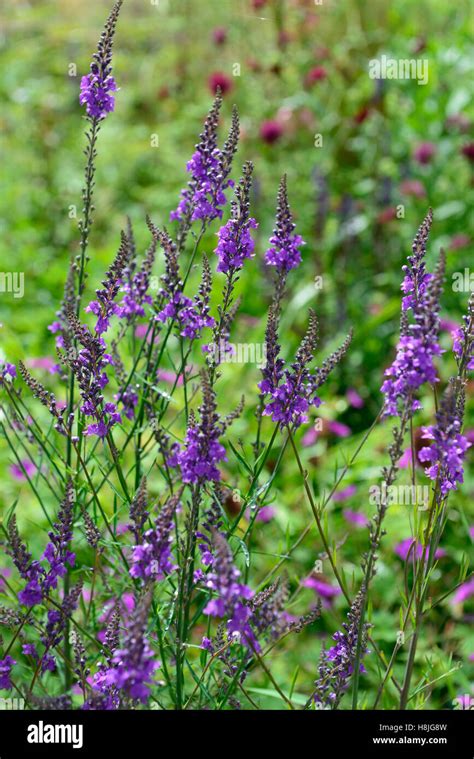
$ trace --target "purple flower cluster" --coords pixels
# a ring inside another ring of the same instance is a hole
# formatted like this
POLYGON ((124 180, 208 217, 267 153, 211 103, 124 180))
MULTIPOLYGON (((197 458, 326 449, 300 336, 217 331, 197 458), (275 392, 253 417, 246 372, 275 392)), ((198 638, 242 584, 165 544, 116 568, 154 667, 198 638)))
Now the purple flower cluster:
POLYGON ((41 641, 45 648, 44 652, 41 658, 41 672, 56 670, 56 658, 49 652, 59 645, 63 639, 67 624, 78 604, 78 601, 83 589, 82 581, 74 586, 69 593, 65 595, 59 609, 50 609, 47 614, 47 619, 44 632, 41 637, 41 641))
POLYGON ((149 696, 149 689, 153 682, 153 676, 160 663, 154 659, 154 654, 146 640, 146 630, 149 608, 151 600, 150 596, 145 596, 137 606, 130 625, 127 631, 123 647, 114 652, 110 662, 110 666, 103 674, 102 687, 114 688, 122 692, 131 699, 146 703, 149 696))
POLYGON ((81 105, 86 105, 87 114, 91 117, 96 119, 103 118, 109 113, 114 111, 115 103, 115 97, 109 93, 117 91, 117 86, 114 77, 108 76, 104 79, 100 74, 98 65, 92 62, 91 67, 91 73, 82 77, 81 80, 79 101, 81 105))
POLYGON ((151 271, 155 256, 157 240, 154 239, 146 254, 142 267, 127 281, 123 282, 121 289, 123 296, 120 304, 118 313, 120 318, 124 318, 130 321, 137 316, 145 317, 145 304, 152 305, 152 297, 147 293, 150 285, 151 271))
POLYGON ((183 294, 183 284, 180 278, 176 246, 168 235, 164 232, 159 234, 160 241, 165 253, 166 271, 162 278, 164 286, 161 291, 161 296, 167 300, 166 305, 158 314, 156 318, 163 323, 171 319, 177 324, 181 336, 193 340, 199 338, 203 329, 214 325, 214 320, 209 314, 209 299, 211 287, 211 276, 209 264, 207 258, 203 257, 203 269, 202 280, 197 294, 193 301, 183 294))
POLYGON ((172 532, 174 525, 174 517, 179 501, 177 497, 172 497, 162 508, 153 528, 146 531, 138 545, 134 547, 132 555, 132 565, 130 571, 131 577, 140 578, 146 582, 153 580, 160 580, 176 568, 172 561, 171 551, 172 537, 172 532))
MULTIPOLYGON (((463 401, 460 402, 456 390, 456 383, 452 383, 444 395, 439 410, 436 415, 436 424, 423 429, 423 438, 433 441, 429 447, 422 448, 418 455, 420 461, 429 465, 426 471, 427 476, 432 480, 438 483, 442 498, 446 496, 450 490, 456 490, 458 483, 463 483, 463 466, 466 453, 471 444, 465 436, 461 434, 462 420, 462 413, 459 408, 463 406, 463 401)), ((458 392, 463 393, 462 388, 458 392)))
POLYGON ((278 311, 270 308, 266 334, 267 361, 262 371, 264 379, 258 384, 263 395, 270 394, 270 399, 265 406, 263 414, 271 416, 272 420, 286 426, 291 425, 297 427, 307 420, 307 413, 311 407, 318 408, 322 402, 317 394, 318 389, 322 386, 333 369, 340 362, 347 351, 352 339, 352 333, 350 333, 340 347, 327 358, 320 367, 312 371, 308 368, 313 356, 317 340, 317 321, 314 313, 310 311, 309 326, 295 357, 295 362, 285 369, 283 360, 279 358, 278 331, 278 311))
POLYGON ((81 105, 86 105, 86 110, 89 117, 95 120, 101 119, 114 110, 115 102, 114 96, 109 93, 117 91, 116 83, 111 74, 112 48, 116 25, 119 13, 123 0, 117 0, 108 18, 98 44, 97 52, 93 56, 93 60, 90 67, 90 74, 82 77, 81 82, 79 101, 81 105))
POLYGON ((92 677, 92 681, 93 695, 85 703, 83 707, 86 710, 92 710, 97 708, 103 710, 115 710, 120 708, 121 703, 120 694, 117 688, 112 684, 108 684, 108 676, 112 663, 113 656, 118 647, 119 641, 120 611, 120 605, 116 603, 110 616, 107 625, 105 633, 105 650, 102 651, 104 657, 104 661, 100 661, 97 666, 97 670, 92 677))
MULTIPOLYGON (((336 632, 333 636, 336 645, 327 650, 323 650, 321 654, 318 673, 318 679, 315 684, 314 700, 318 708, 336 709, 344 693, 348 686, 353 673, 357 656, 358 640, 358 634, 364 594, 363 588, 356 597, 348 614, 348 622, 342 624, 343 630, 336 632)), ((368 653, 366 642, 369 625, 364 623, 362 632, 361 651, 361 657, 368 653)), ((364 665, 360 663, 360 672, 365 673, 364 665)))
POLYGON ((192 411, 190 414, 183 448, 174 451, 167 461, 171 467, 180 466, 182 482, 194 484, 220 480, 221 475, 217 465, 226 459, 225 447, 219 442, 219 438, 223 434, 225 427, 216 411, 216 405, 215 394, 211 387, 207 374, 202 374, 202 387, 203 397, 199 412, 199 422, 192 411))
POLYGON ((433 218, 431 209, 417 232, 413 245, 413 254, 408 257, 408 264, 404 266, 405 276, 401 289, 406 294, 402 301, 401 333, 394 362, 385 372, 387 378, 380 389, 385 396, 384 416, 398 416, 401 412, 400 403, 409 415, 420 408, 421 404, 413 395, 424 383, 437 383, 437 374, 433 359, 442 353, 438 343, 440 298, 442 290, 445 262, 444 255, 441 255, 435 274, 427 273, 425 265, 426 245, 433 218), (408 311, 412 311, 413 321, 409 322, 408 311))
POLYGON ((71 346, 65 346, 71 348, 61 355, 65 362, 72 370, 77 380, 83 402, 81 408, 82 413, 87 417, 92 417, 96 420, 87 426, 85 435, 92 436, 105 437, 113 425, 121 421, 121 417, 114 402, 105 402, 102 392, 109 381, 105 370, 107 365, 113 363, 112 357, 106 352, 106 344, 102 337, 92 334, 86 326, 82 325, 73 313, 69 312, 68 317, 73 335, 81 347, 75 356, 71 346))
POLYGON ((265 257, 267 265, 274 266, 279 273, 286 273, 292 269, 297 267, 301 262, 301 254, 299 250, 300 246, 305 244, 302 237, 294 232, 295 228, 288 200, 287 185, 286 174, 281 179, 278 195, 276 222, 276 226, 269 241, 271 246, 266 252, 265 257))
POLYGON ((97 321, 95 327, 95 331, 96 335, 100 336, 108 330, 111 316, 115 314, 121 315, 121 307, 114 301, 117 295, 120 287, 121 277, 123 273, 129 257, 129 248, 128 237, 123 231, 121 237, 121 243, 116 256, 102 283, 102 288, 96 290, 97 300, 90 302, 85 310, 97 316, 97 321))
MULTIPOLYGON (((227 619, 227 630, 230 637, 253 649, 260 649, 254 633, 249 623, 252 613, 251 609, 247 602, 253 595, 251 589, 246 585, 239 582, 240 573, 234 565, 232 553, 228 544, 223 535, 218 532, 214 532, 212 541, 213 551, 212 568, 205 577, 205 585, 216 595, 207 604, 204 609, 204 613, 215 617, 227 619)), ((205 641, 203 646, 208 647, 205 641)))
POLYGON ((170 214, 171 220, 178 220, 186 222, 191 222, 200 219, 204 224, 216 218, 222 218, 223 213, 222 208, 226 204, 225 190, 233 186, 233 181, 229 179, 229 175, 239 136, 239 124, 237 114, 234 109, 231 131, 222 151, 217 146, 217 133, 220 109, 222 104, 222 95, 218 93, 206 119, 202 133, 194 154, 187 164, 187 171, 192 175, 187 187, 182 192, 178 208, 170 214))
POLYGON ((49 533, 50 541, 47 545, 42 558, 48 562, 50 569, 45 569, 39 561, 34 560, 22 542, 18 533, 15 516, 10 520, 8 528, 9 536, 9 553, 22 578, 27 581, 25 588, 18 594, 19 602, 28 607, 32 607, 40 603, 50 590, 57 587, 58 579, 66 574, 67 566, 72 567, 75 562, 75 554, 68 550, 72 539, 72 530, 74 495, 71 479, 66 486, 66 493, 61 505, 57 521, 49 533))
POLYGON ((316 392, 326 380, 330 373, 346 353, 352 338, 352 334, 348 335, 342 346, 327 358, 319 368, 310 371, 308 367, 313 358, 314 351, 317 341, 317 321, 314 313, 310 311, 309 325, 305 336, 296 354, 294 363, 284 370, 284 362, 279 356, 278 331, 279 303, 274 303, 269 312, 266 334, 266 365, 262 368, 263 380, 258 384, 263 396, 269 393, 270 399, 265 406, 263 413, 282 425, 291 425, 298 426, 307 420, 307 413, 311 407, 318 408, 322 403, 316 392))
POLYGON ((15 365, 7 362, 0 362, 0 385, 6 378, 10 379, 7 381, 13 381, 17 375, 17 371, 15 365))
POLYGON ((231 218, 218 232, 219 240, 215 252, 219 260, 217 270, 224 273, 241 269, 245 259, 251 258, 254 251, 255 243, 249 231, 258 227, 256 220, 249 215, 250 204, 249 199, 251 186, 253 166, 249 161, 243 168, 243 175, 236 192, 236 198, 232 203, 231 218))
POLYGON ((13 686, 11 680, 11 671, 13 667, 17 662, 8 654, 4 659, 0 659, 0 690, 11 690, 13 686))

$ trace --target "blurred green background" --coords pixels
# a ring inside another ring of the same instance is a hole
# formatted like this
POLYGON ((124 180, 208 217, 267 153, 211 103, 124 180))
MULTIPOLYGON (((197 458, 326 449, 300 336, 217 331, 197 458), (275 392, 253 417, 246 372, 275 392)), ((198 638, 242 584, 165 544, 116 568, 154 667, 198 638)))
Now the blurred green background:
MULTIPOLYGON (((336 470, 354 449, 380 408, 379 386, 397 340, 401 271, 415 232, 430 205, 435 213, 428 258, 431 266, 441 246, 447 250, 447 279, 443 305, 443 381, 456 369, 451 357, 450 323, 460 323, 469 293, 453 291, 451 276, 471 264, 474 229, 473 202, 472 4, 461 0, 340 2, 221 0, 125 0, 115 41, 114 72, 119 88, 115 112, 108 117, 99 136, 95 220, 91 236, 88 286, 91 297, 115 251, 127 214, 131 217, 140 247, 147 245, 146 212, 159 225, 166 224, 187 179, 185 169, 212 98, 213 81, 224 83, 222 138, 229 125, 232 103, 239 107, 242 131, 233 177, 245 159, 256 163, 252 211, 259 222, 256 258, 246 266, 239 285, 242 303, 232 342, 262 341, 272 285, 261 262, 272 228, 279 177, 286 171, 292 208, 305 244, 301 268, 290 276, 282 330, 283 353, 290 357, 305 327, 307 306, 313 306, 320 319, 324 355, 353 326, 356 334, 350 351, 326 393, 322 416, 346 424, 353 434, 349 441, 328 433, 304 449, 305 462, 321 494, 333 482, 336 470), (368 74, 369 60, 382 56, 428 61, 429 81, 425 86, 412 79, 373 81, 368 74), (347 388, 355 388, 365 403, 359 410, 346 401, 347 388), (322 277, 322 289, 315 287, 316 276, 322 277)), ((80 77, 85 74, 110 5, 102 0, 9 2, 3 12, 0 58, 2 173, 0 248, 2 270, 25 272, 25 298, 0 293, 0 355, 11 361, 54 356, 54 339, 47 329, 60 300, 70 256, 78 252, 77 219, 80 215, 85 121, 78 100, 80 77)), ((430 678, 449 671, 456 656, 463 669, 447 678, 443 675, 434 706, 446 704, 458 693, 470 693, 473 665, 466 658, 474 651, 473 608, 451 607, 447 601, 438 608, 420 650, 435 655, 430 678)), ((275 483, 276 520, 261 526, 261 550, 255 552, 257 569, 265 573, 267 554, 281 552, 308 522, 309 513, 294 465, 289 463, 275 483)), ((375 584, 380 606, 375 604, 376 639, 392 650, 400 589, 392 577, 403 568, 393 552, 395 543, 410 534, 410 520, 405 507, 393 507, 387 519, 388 534, 375 584)), ((446 539, 449 553, 438 575, 440 592, 454 585, 469 541, 468 525, 473 523, 473 475, 468 472, 463 493, 454 495, 446 539)), ((377 478, 392 425, 377 429, 345 482, 359 488, 346 505, 370 514, 367 489, 377 478)), ((344 521, 341 503, 330 503, 331 529, 342 542, 347 575, 357 570, 367 534, 344 521)), ((230 411, 245 386, 250 396, 259 376, 255 367, 236 365, 225 368, 219 390, 230 411)), ((278 663, 285 677, 300 665, 307 688, 316 669, 313 641, 310 636, 293 640, 294 657, 278 663)), ((314 541, 300 548, 290 572, 303 576, 314 559, 314 541)), ((249 444, 254 396, 236 432, 249 444)), ((20 486, 6 478, 1 499, 8 505, 20 486)), ((213 256, 215 227, 204 240, 203 249, 213 256)), ((239 487, 239 475, 230 463, 229 484, 239 487)), ((423 422, 429 421, 434 401, 426 400, 423 422)), ((327 629, 333 631, 338 623, 328 610, 327 629)))

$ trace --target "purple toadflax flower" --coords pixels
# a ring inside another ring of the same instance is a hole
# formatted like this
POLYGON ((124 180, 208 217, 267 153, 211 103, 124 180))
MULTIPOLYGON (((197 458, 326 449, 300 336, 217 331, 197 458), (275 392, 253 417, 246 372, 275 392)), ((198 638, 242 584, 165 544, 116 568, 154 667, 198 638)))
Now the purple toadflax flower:
POLYGON ((236 196, 231 205, 231 216, 228 222, 218 231, 218 244, 215 250, 218 260, 217 271, 225 273, 235 272, 241 269, 245 260, 253 256, 255 243, 250 233, 250 229, 256 229, 258 225, 255 219, 250 216, 250 193, 252 178, 253 166, 251 162, 247 162, 243 168, 242 178, 236 190, 236 196))
POLYGON ((278 311, 271 307, 266 332, 266 364, 262 371, 264 379, 259 385, 263 395, 270 394, 270 399, 266 405, 263 413, 282 425, 293 425, 297 427, 307 420, 307 413, 311 406, 317 408, 322 403, 316 392, 327 378, 332 370, 346 353, 353 335, 348 336, 340 348, 324 361, 321 367, 311 372, 309 366, 313 359, 314 350, 317 342, 317 322, 314 312, 310 311, 309 325, 305 336, 290 367, 283 370, 284 362, 279 358, 278 331, 278 311))
POLYGON ((133 578, 140 578, 146 582, 154 580, 159 580, 173 571, 176 567, 172 562, 171 550, 172 536, 174 525, 174 517, 179 504, 179 495, 170 498, 162 508, 155 522, 155 527, 146 531, 138 545, 134 547, 132 555, 130 573, 133 578))
POLYGON ((82 413, 87 417, 93 417, 95 421, 87 426, 84 435, 95 435, 101 438, 105 437, 113 425, 121 421, 121 417, 114 402, 105 402, 102 392, 109 380, 105 371, 106 366, 112 363, 112 357, 106 353, 106 346, 102 337, 92 334, 86 326, 81 324, 73 312, 69 311, 68 318, 72 333, 80 348, 77 352, 73 346, 66 341, 66 351, 59 354, 61 358, 72 370, 77 380, 83 402, 81 408, 82 413))
POLYGON ((466 452, 471 445, 465 436, 461 434, 464 402, 464 389, 460 384, 460 380, 453 380, 442 398, 440 408, 436 415, 436 424, 423 429, 423 438, 433 441, 429 447, 422 448, 418 455, 420 461, 429 465, 426 471, 427 476, 438 484, 441 496, 445 497, 449 491, 457 489, 457 485, 463 482, 463 465, 466 452))
POLYGON ((0 386, 4 380, 8 378, 8 381, 12 381, 16 378, 17 374, 16 368, 14 364, 7 362, 0 361, 0 386))
POLYGON ((115 684, 108 684, 108 675, 109 671, 112 666, 112 660, 119 644, 120 612, 120 606, 118 601, 113 608, 108 621, 104 639, 105 647, 102 651, 104 660, 98 662, 97 669, 92 678, 92 687, 93 691, 92 696, 84 703, 83 710, 115 710, 121 707, 121 702, 120 693, 115 684))
POLYGON ((114 96, 109 93, 117 91, 116 82, 112 75, 112 65, 111 67, 113 42, 117 20, 123 0, 117 0, 106 22, 97 47, 97 52, 93 54, 93 60, 90 67, 90 74, 82 77, 81 82, 81 88, 79 100, 81 105, 86 105, 87 116, 94 120, 104 119, 106 115, 114 110, 115 104, 114 96))
POLYGON ((4 659, 0 659, 0 690, 11 690, 13 686, 11 680, 11 671, 13 667, 17 662, 8 654, 4 659))
POLYGON ((286 175, 284 175, 281 180, 279 188, 277 205, 276 226, 269 241, 271 246, 267 251, 265 255, 265 260, 267 265, 275 267, 277 272, 285 274, 292 269, 297 267, 301 262, 301 254, 299 250, 300 246, 305 244, 302 237, 294 232, 295 228, 288 200, 287 183, 286 175))
POLYGON ((203 256, 203 270, 201 284, 198 292, 193 301, 183 294, 183 284, 180 278, 177 248, 167 233, 157 231, 158 237, 165 253, 166 267, 165 273, 162 277, 163 287, 160 294, 166 301, 165 307, 157 314, 156 319, 162 322, 172 319, 178 327, 181 336, 193 340, 199 338, 203 329, 214 325, 214 319, 209 316, 209 301, 211 286, 211 273, 207 258, 203 256))
POLYGON ((251 648, 259 650, 259 645, 249 622, 252 612, 247 602, 253 595, 251 589, 246 585, 239 582, 240 573, 234 565, 232 552, 225 538, 221 533, 214 531, 212 539, 212 551, 213 555, 212 568, 205 577, 205 585, 216 595, 207 604, 204 609, 204 613, 215 617, 227 619, 227 629, 229 637, 251 648))
POLYGON ((63 639, 67 624, 78 604, 79 598, 83 589, 83 582, 79 581, 63 599, 59 608, 49 610, 47 614, 47 621, 45 627, 45 631, 41 637, 41 641, 45 647, 44 652, 41 657, 41 672, 56 670, 56 662, 55 657, 49 652, 59 645, 63 639))
MULTIPOLYGON (((122 278, 121 292, 123 295, 118 311, 119 317, 125 319, 130 323, 136 316, 145 316, 144 304, 152 305, 152 297, 148 293, 150 282, 152 269, 155 258, 158 240, 156 233, 149 219, 147 218, 152 234, 152 240, 147 250, 141 267, 135 272, 131 266, 127 266, 125 272, 126 276, 122 278)), ((133 234, 130 229, 127 238, 129 249, 133 252, 134 247, 133 234)))
POLYGON ((123 647, 114 651, 109 667, 104 674, 104 686, 116 688, 130 698, 144 704, 148 701, 150 687, 153 681, 153 674, 161 664, 154 658, 154 654, 146 640, 146 631, 151 598, 149 594, 142 598, 137 605, 127 631, 124 642, 123 647))
POLYGON ((433 218, 431 209, 419 229, 412 247, 413 253, 408 258, 408 264, 403 267, 405 274, 402 289, 405 295, 402 301, 400 336, 396 357, 392 365, 384 372, 387 378, 380 389, 385 396, 384 416, 398 416, 402 413, 401 406, 410 416, 422 405, 413 395, 424 383, 437 383, 437 377, 434 358, 442 353, 438 343, 440 296, 442 292, 445 264, 445 258, 442 252, 435 273, 431 274, 426 271, 425 260, 427 241, 433 218), (413 317, 411 323, 407 315, 410 311, 413 317))
POLYGON ((97 300, 91 301, 86 308, 86 312, 93 313, 97 318, 95 329, 96 336, 100 336, 108 330, 111 316, 115 314, 121 315, 121 309, 119 305, 115 303, 115 299, 119 291, 122 275, 128 260, 129 254, 128 248, 129 244, 127 235, 122 231, 120 246, 116 256, 102 283, 102 288, 96 290, 97 300))
POLYGON ((217 147, 217 133, 222 97, 220 92, 218 92, 204 124, 204 128, 194 153, 187 165, 187 171, 192 175, 187 187, 181 192, 181 199, 177 208, 170 216, 171 220, 178 220, 187 227, 194 220, 200 219, 204 224, 216 218, 222 218, 222 207, 226 203, 225 190, 233 186, 233 182, 229 178, 232 162, 237 146, 239 135, 239 122, 236 109, 233 110, 232 123, 228 138, 222 150, 217 147))
POLYGON ((40 603, 50 590, 57 587, 58 579, 66 574, 67 566, 72 567, 75 561, 75 554, 71 552, 69 548, 72 538, 72 528, 74 497, 72 481, 68 480, 66 487, 66 492, 59 511, 57 520, 49 534, 50 539, 42 556, 49 564, 49 569, 45 569, 39 561, 33 560, 31 555, 21 541, 14 515, 8 524, 9 542, 9 553, 22 578, 27 581, 25 588, 18 594, 19 602, 28 607, 32 607, 40 603))
MULTIPOLYGON (((348 622, 342 623, 343 631, 336 632, 333 637, 337 645, 321 652, 318 675, 318 679, 315 684, 314 700, 318 708, 337 709, 340 701, 349 684, 354 668, 357 657, 358 639, 358 634, 365 590, 361 589, 357 595, 348 614, 348 622)), ((361 651, 361 656, 368 653, 366 642, 369 625, 364 623, 362 632, 361 651)), ((365 672, 364 664, 360 663, 360 672, 365 672)))
POLYGON ((216 411, 216 405, 215 394, 210 383, 208 375, 203 371, 202 376, 202 401, 199 411, 199 422, 193 412, 190 412, 184 445, 180 450, 175 452, 168 460, 169 466, 180 466, 182 482, 194 484, 220 480, 221 475, 217 466, 221 461, 226 460, 226 454, 224 446, 220 443, 219 439, 228 425, 227 421, 221 419, 216 411))

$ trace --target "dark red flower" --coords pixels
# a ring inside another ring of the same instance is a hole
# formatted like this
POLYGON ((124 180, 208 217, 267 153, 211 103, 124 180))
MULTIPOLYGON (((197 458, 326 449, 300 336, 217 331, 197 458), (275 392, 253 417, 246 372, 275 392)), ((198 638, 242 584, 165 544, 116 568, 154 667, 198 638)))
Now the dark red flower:
POLYGON ((213 94, 217 93, 218 87, 223 95, 232 90, 233 84, 232 79, 224 73, 218 71, 211 74, 208 79, 208 84, 209 88, 213 94))
POLYGON ((213 31, 212 36, 213 40, 216 45, 224 45, 227 40, 227 29, 224 27, 216 27, 213 31))
POLYGON ((363 105, 357 112, 354 116, 354 119, 355 123, 360 124, 364 122, 368 117, 370 114, 370 110, 371 110, 369 105, 363 105))
POLYGON ((283 126, 281 123, 275 120, 267 120, 262 123, 260 129, 260 136, 263 140, 265 142, 269 144, 273 144, 278 141, 283 134, 284 131, 283 126))
POLYGON ((315 66, 308 71, 305 77, 305 85, 310 86, 317 82, 325 79, 327 75, 326 69, 322 66, 315 66))
POLYGON ((264 7, 266 4, 266 0, 252 0, 252 4, 254 9, 257 10, 264 7))
POLYGON ((428 142, 423 142, 418 145, 415 149, 413 153, 415 160, 422 164, 428 164, 436 153, 436 147, 434 143, 428 142))
POLYGON ((474 142, 470 142, 461 147, 461 151, 462 155, 466 157, 470 162, 474 162, 474 142))

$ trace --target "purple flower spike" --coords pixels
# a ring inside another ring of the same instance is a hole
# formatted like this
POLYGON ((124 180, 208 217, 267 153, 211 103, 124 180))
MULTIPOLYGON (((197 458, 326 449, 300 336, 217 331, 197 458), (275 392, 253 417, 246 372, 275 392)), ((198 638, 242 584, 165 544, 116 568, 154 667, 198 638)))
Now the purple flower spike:
POLYGON ((445 256, 442 252, 434 275, 426 272, 424 260, 427 240, 432 221, 431 209, 415 237, 413 245, 413 255, 408 258, 408 265, 404 267, 405 277, 402 288, 407 295, 403 298, 402 305, 400 336, 396 357, 392 365, 385 372, 387 378, 380 389, 385 396, 384 416, 399 416, 405 407, 408 414, 412 414, 420 407, 420 403, 414 396, 424 383, 434 384, 438 381, 434 358, 442 353, 438 343, 440 299, 442 291, 445 267, 445 256), (408 311, 412 313, 413 321, 409 321, 408 311))
POLYGON ((199 411, 200 418, 198 422, 192 412, 189 417, 188 427, 183 448, 170 459, 168 463, 172 466, 178 465, 181 470, 182 479, 184 483, 201 483, 220 480, 221 476, 217 465, 227 458, 224 446, 218 441, 223 431, 223 425, 216 411, 215 394, 210 384, 208 376, 203 373, 202 380, 203 399, 199 411))
POLYGON ((299 250, 300 246, 305 244, 302 237, 294 232, 295 228, 288 200, 287 185, 287 179, 285 174, 281 180, 278 195, 276 222, 276 226, 269 241, 271 246, 267 251, 265 257, 267 265, 275 267, 278 272, 286 273, 292 269, 297 267, 301 262, 301 254, 299 250))
MULTIPOLYGON (((363 587, 356 597, 348 614, 348 621, 342 625, 344 630, 336 632, 332 639, 337 643, 328 650, 322 650, 319 666, 319 677, 315 684, 314 699, 318 708, 337 709, 340 701, 348 687, 353 673, 357 656, 358 640, 358 635, 365 591, 363 587)), ((362 629, 361 652, 362 657, 368 653, 367 643, 368 624, 364 624, 362 629)), ((364 674, 365 668, 361 662, 359 671, 364 674)))
POLYGON ((171 553, 172 533, 174 525, 174 516, 179 504, 179 496, 170 498, 161 510, 153 529, 147 530, 139 544, 133 550, 132 558, 131 577, 140 578, 145 581, 162 579, 176 568, 172 561, 171 553))
POLYGON ((86 105, 87 115, 94 120, 104 119, 106 115, 114 110, 115 104, 115 98, 109 93, 117 91, 117 86, 115 80, 111 74, 112 70, 111 66, 113 42, 117 20, 123 0, 117 0, 106 22, 98 44, 97 51, 93 56, 93 60, 90 67, 90 74, 83 76, 81 80, 81 89, 79 99, 80 105, 86 105))
POLYGON ((11 690, 13 686, 11 680, 11 671, 13 667, 17 662, 8 654, 4 659, 0 660, 0 690, 11 690))
POLYGON ((423 429, 423 438, 434 441, 429 447, 422 448, 418 455, 420 461, 429 465, 425 472, 431 480, 438 482, 441 496, 445 497, 450 490, 456 490, 458 484, 463 482, 463 466, 466 452, 471 445, 465 436, 461 434, 462 418, 462 409, 464 404, 463 389, 458 387, 455 380, 448 389, 443 397, 440 408, 436 415, 436 424, 423 429))
POLYGON ((215 251, 219 260, 217 268, 219 272, 227 273, 231 271, 237 271, 242 268, 244 260, 253 257, 255 243, 249 231, 258 227, 256 220, 250 216, 250 194, 253 166, 249 161, 244 165, 242 178, 236 191, 236 198, 232 203, 231 218, 218 232, 219 241, 215 251))
POLYGON ((219 91, 204 124, 204 128, 194 154, 187 165, 187 171, 192 175, 187 187, 182 192, 178 208, 170 214, 170 220, 178 220, 188 227, 191 222, 200 219, 203 223, 207 223, 218 217, 222 218, 223 213, 222 208, 226 204, 225 190, 233 186, 233 182, 229 178, 233 157, 235 153, 239 136, 239 122, 236 109, 233 110, 232 123, 228 138, 222 150, 217 147, 217 133, 222 97, 219 91))

